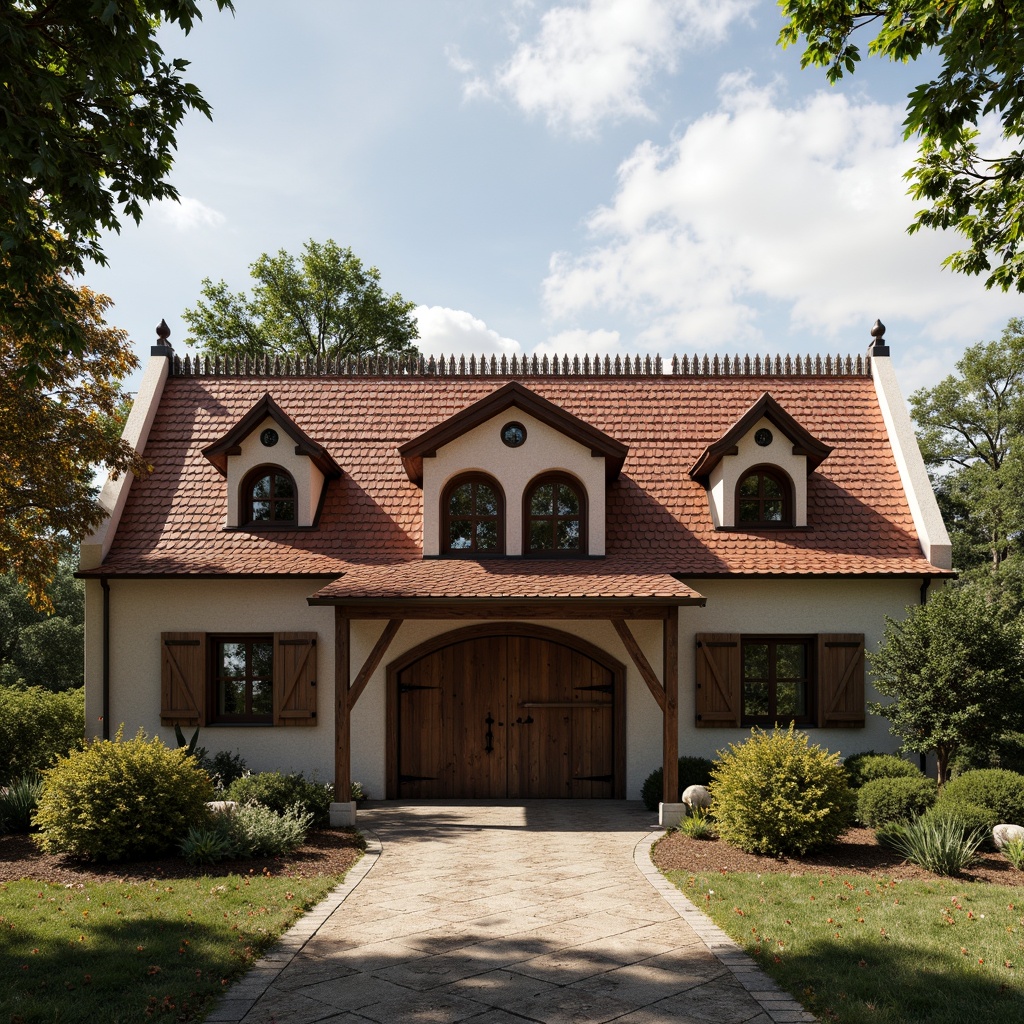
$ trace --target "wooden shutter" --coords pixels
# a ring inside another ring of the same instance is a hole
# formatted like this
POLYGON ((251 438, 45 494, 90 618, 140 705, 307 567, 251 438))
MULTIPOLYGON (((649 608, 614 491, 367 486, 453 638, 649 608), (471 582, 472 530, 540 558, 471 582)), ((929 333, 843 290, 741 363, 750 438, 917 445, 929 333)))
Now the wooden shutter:
POLYGON ((161 634, 161 725, 175 724, 201 726, 206 725, 206 676, 207 666, 205 633, 166 632, 161 634))
POLYGON ((274 725, 316 726, 317 648, 317 633, 292 632, 274 634, 274 725))
POLYGON ((824 727, 861 727, 865 726, 864 659, 864 634, 823 634, 818 637, 817 663, 818 675, 818 723, 824 727))
POLYGON ((696 636, 696 726, 701 727, 735 727, 740 725, 741 705, 741 679, 740 634, 705 633, 696 636))

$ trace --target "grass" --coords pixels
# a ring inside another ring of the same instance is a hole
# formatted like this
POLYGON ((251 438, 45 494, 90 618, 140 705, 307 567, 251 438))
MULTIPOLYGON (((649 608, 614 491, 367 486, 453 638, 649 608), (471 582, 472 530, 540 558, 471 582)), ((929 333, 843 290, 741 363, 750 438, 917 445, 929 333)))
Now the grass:
POLYGON ((899 881, 833 872, 803 875, 736 873, 725 872, 700 874, 672 871, 666 877, 757 960, 764 970, 822 1020, 856 1024, 984 1024, 1024 1019, 1024 889, 952 880, 899 881))
POLYGON ((112 882, 65 885, 25 881, 0 883, 0 1021, 4 1024, 71 1024, 102 1021, 106 1024, 161 1018, 177 1021, 198 1021, 225 987, 243 973, 303 911, 319 902, 340 879, 330 876, 316 878, 226 875, 139 883, 112 882))

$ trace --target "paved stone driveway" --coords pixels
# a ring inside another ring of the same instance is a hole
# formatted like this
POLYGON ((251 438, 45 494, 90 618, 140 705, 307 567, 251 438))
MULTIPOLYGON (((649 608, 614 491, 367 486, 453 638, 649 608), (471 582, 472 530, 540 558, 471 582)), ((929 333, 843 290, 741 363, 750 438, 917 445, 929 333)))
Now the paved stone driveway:
POLYGON ((456 1022, 479 1024, 590 1022, 744 1024, 815 1020, 757 970, 756 965, 659 876, 650 863, 649 847, 659 834, 654 817, 638 803, 617 801, 532 801, 483 806, 475 803, 382 804, 358 814, 370 848, 341 888, 297 924, 214 1009, 207 1021, 258 1024, 456 1022))

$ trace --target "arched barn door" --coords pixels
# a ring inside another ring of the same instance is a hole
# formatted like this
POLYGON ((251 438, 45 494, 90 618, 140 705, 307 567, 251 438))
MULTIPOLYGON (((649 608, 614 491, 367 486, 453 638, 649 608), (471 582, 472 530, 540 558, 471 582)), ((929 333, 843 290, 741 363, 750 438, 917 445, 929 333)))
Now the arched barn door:
POLYGON ((620 798, 624 796, 624 667, 592 644, 555 630, 509 623, 467 627, 432 639, 391 664, 388 671, 388 797, 397 798, 525 799, 530 798, 620 798))

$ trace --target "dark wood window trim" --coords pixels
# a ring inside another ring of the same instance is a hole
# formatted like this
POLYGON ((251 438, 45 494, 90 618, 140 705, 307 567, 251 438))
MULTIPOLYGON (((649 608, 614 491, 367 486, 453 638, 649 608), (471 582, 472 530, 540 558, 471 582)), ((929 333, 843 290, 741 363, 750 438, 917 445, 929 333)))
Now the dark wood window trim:
POLYGON ((785 472, 773 465, 761 464, 745 469, 737 481, 734 493, 734 529, 792 529, 794 520, 793 511, 794 500, 792 482, 785 472), (768 502, 780 500, 773 497, 769 498, 765 493, 765 480, 771 480, 778 484, 781 492, 782 516, 780 520, 766 518, 765 507, 768 502), (740 490, 744 482, 754 475, 758 476, 758 494, 756 498, 741 497, 740 490), (741 519, 740 505, 741 501, 749 503, 757 501, 758 507, 758 518, 745 520, 741 519))
POLYGON ((816 710, 817 668, 815 660, 816 646, 816 635, 742 635, 740 645, 741 696, 741 725, 771 727, 776 725, 787 726, 792 722, 804 727, 817 724, 816 710), (756 681, 768 685, 768 712, 763 714, 748 713, 747 694, 747 683, 752 681, 747 677, 747 649, 756 646, 767 646, 768 661, 766 676, 756 681), (804 670, 802 676, 779 680, 777 651, 778 645, 801 646, 804 650, 804 670), (778 689, 780 682, 800 682, 804 688, 804 712, 798 715, 777 712, 778 689))
POLYGON ((297 526, 298 504, 298 492, 294 477, 280 466, 269 464, 264 464, 253 469, 244 477, 240 492, 240 505, 239 514, 240 526, 249 529, 269 529, 293 527, 297 526), (270 475, 270 496, 266 498, 256 498, 253 492, 257 481, 270 475), (256 518, 254 514, 254 507, 257 502, 270 504, 270 517, 266 519, 256 518), (275 494, 277 479, 285 480, 290 486, 290 496, 275 494), (292 513, 290 517, 284 514, 289 503, 292 513))
POLYGON ((273 725, 273 704, 274 682, 273 674, 275 641, 273 634, 244 634, 212 635, 208 637, 207 647, 209 659, 207 679, 208 722, 220 725, 228 724, 273 725), (232 713, 223 711, 221 705, 221 683, 231 679, 244 685, 245 712, 232 713), (222 647, 227 644, 235 644, 244 648, 245 665, 243 675, 222 676, 222 647), (269 675, 258 675, 254 663, 254 649, 257 644, 269 646, 269 675), (269 710, 262 712, 253 711, 254 684, 259 682, 266 685, 269 710))
POLYGON ((523 500, 523 558, 555 558, 564 559, 588 557, 588 523, 589 505, 587 492, 582 482, 570 474, 559 472, 551 472, 535 477, 525 489, 523 500), (557 512, 557 499, 551 515, 533 515, 532 510, 532 500, 537 489, 547 484, 568 486, 576 495, 579 505, 578 515, 560 516, 557 512), (550 521, 552 538, 557 537, 559 523, 574 520, 579 520, 579 545, 578 549, 534 548, 531 544, 533 522, 550 521))
POLYGON ((496 479, 484 473, 474 472, 461 474, 450 481, 442 491, 440 525, 440 550, 443 557, 461 557, 478 558, 504 555, 506 549, 505 536, 506 531, 505 502, 504 492, 496 479), (450 510, 450 502, 453 492, 468 483, 471 487, 471 510, 469 514, 452 517, 450 510), (466 548, 451 548, 451 526, 453 518, 458 521, 468 521, 471 526, 471 545, 466 548), (497 500, 497 514, 482 514, 477 511, 477 488, 478 484, 484 484, 494 492, 497 500), (496 532, 496 546, 492 549, 480 550, 477 545, 478 525, 494 521, 496 532))

